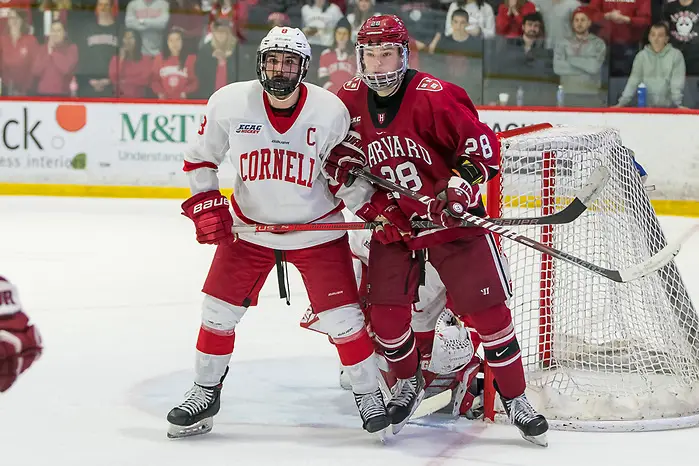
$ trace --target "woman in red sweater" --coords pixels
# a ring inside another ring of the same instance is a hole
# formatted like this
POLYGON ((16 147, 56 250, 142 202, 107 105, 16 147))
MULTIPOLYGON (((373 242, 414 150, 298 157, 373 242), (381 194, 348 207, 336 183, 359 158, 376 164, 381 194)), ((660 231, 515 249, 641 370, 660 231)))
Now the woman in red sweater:
POLYGON ((23 96, 28 94, 32 83, 32 65, 38 44, 36 38, 29 33, 29 27, 26 22, 26 12, 14 9, 10 9, 8 13, 6 33, 0 36, 0 78, 2 82, 2 95, 13 96, 23 96))
POLYGON ((527 0, 503 0, 503 2, 499 7, 496 18, 496 33, 501 36, 509 38, 521 37, 523 33, 522 28, 523 18, 532 13, 536 12, 536 8, 535 4, 527 0))
POLYGON ((198 81, 194 70, 196 55, 186 55, 183 50, 183 35, 180 30, 174 29, 168 34, 165 46, 161 54, 157 55, 154 60, 151 87, 159 99, 185 99, 198 89, 198 81))
POLYGON ((78 53, 77 46, 67 41, 65 27, 61 22, 56 21, 51 24, 48 38, 46 44, 38 48, 32 67, 32 73, 37 81, 36 89, 37 95, 62 96, 68 96, 70 92, 70 83, 74 76, 74 72, 78 61, 78 53))
POLYGON ((126 29, 123 33, 119 55, 112 57, 109 67, 109 77, 111 81, 117 97, 132 98, 144 98, 146 89, 150 83, 153 64, 151 58, 142 54, 142 40, 140 35, 136 30, 126 29))

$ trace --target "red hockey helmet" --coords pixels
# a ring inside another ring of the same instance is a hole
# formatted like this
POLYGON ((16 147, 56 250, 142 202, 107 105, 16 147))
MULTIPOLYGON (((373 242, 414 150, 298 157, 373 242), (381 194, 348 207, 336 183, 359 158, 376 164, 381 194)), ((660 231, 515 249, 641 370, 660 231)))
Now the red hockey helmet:
POLYGON ((408 66, 409 42, 409 34, 402 20, 394 15, 376 15, 367 19, 358 32, 356 43, 358 73, 367 86, 376 91, 385 90, 396 87, 402 81, 408 66), (398 51, 398 57, 392 56, 388 50, 394 50, 398 51), (398 62, 392 66, 393 62, 398 62))

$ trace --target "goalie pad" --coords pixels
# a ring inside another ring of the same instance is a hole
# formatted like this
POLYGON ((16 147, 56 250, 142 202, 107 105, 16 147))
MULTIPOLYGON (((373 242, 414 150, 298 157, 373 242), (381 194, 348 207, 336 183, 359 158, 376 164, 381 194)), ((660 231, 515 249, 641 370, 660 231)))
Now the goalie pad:
POLYGON ((427 370, 439 374, 446 374, 454 372, 462 368, 471 361, 474 355, 474 349, 469 332, 454 315, 450 310, 445 308, 437 321, 431 357, 427 370))

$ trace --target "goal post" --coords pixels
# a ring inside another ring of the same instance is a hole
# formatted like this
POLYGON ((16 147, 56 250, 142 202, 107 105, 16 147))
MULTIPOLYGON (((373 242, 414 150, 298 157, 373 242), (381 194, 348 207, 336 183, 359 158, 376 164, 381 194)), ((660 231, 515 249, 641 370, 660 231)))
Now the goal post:
MULTIPOLYGON (((625 431, 667 429, 699 425, 699 319, 674 261, 647 277, 627 283, 617 283, 508 240, 498 242, 510 265, 513 295, 509 303, 521 348, 530 401, 550 422, 553 429, 625 431)), ((556 126, 544 124, 500 133, 502 161, 500 174, 487 184, 487 212, 493 218, 550 215, 566 207, 597 166, 607 167, 612 175, 596 201, 571 224, 517 227, 522 234, 591 262, 612 268, 628 267, 650 257, 668 244, 632 159, 632 152, 623 145, 619 132, 611 128, 556 126)), ((486 367, 485 417, 497 420, 502 412, 486 367)))

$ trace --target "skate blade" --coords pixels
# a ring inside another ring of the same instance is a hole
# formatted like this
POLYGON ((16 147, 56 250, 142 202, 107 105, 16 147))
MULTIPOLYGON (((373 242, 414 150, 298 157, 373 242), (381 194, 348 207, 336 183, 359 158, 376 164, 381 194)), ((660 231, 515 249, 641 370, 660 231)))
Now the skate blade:
POLYGON ((523 438, 528 441, 534 444, 539 446, 546 447, 548 446, 548 441, 546 433, 535 436, 530 436, 522 435, 523 438))
POLYGON ((205 434, 211 431, 213 426, 213 418, 206 418, 190 426, 181 426, 170 424, 167 434, 167 437, 172 439, 189 437, 199 435, 205 434))
POLYGON ((425 395, 424 388, 419 395, 414 406, 412 411, 401 423, 392 425, 392 431, 393 435, 397 435, 402 429, 405 425, 412 417, 421 403, 425 395))
POLYGON ((372 434, 373 435, 384 445, 387 444, 389 435, 388 427, 383 429, 372 434))

